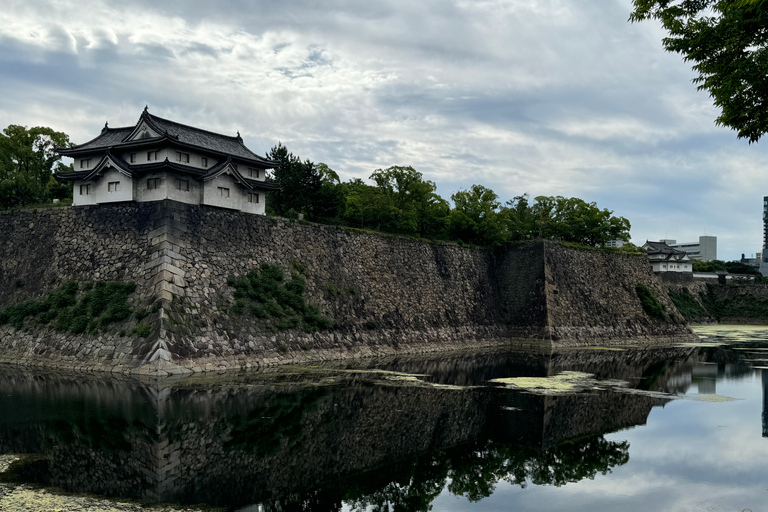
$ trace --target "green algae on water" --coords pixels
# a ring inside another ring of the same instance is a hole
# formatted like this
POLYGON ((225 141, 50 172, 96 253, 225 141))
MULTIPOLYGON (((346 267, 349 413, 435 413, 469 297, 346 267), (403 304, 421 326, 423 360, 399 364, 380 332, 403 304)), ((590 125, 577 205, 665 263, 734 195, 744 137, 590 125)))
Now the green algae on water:
POLYGON ((549 395, 570 394, 584 391, 606 389, 610 387, 619 387, 628 385, 623 381, 614 380, 598 381, 592 374, 574 371, 564 371, 557 375, 545 377, 518 377, 493 379, 488 382, 502 384, 506 387, 536 394, 549 395))

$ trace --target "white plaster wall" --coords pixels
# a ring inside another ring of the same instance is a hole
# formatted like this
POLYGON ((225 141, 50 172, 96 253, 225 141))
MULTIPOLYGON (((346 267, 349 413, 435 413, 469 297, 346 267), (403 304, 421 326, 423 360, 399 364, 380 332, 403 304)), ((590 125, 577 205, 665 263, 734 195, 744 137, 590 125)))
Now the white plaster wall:
MULTIPOLYGON (((124 152, 119 156, 127 163, 133 165, 141 165, 149 163, 155 163, 155 160, 149 161, 146 154, 151 150, 143 149, 141 150, 132 150, 124 152), (130 163, 130 157, 134 153, 136 154, 134 163, 130 163)), ((215 166, 219 161, 208 156, 208 165, 203 168, 202 161, 203 155, 183 150, 179 152, 190 154, 190 161, 188 164, 184 163, 182 164, 198 168, 205 169, 215 166)), ((157 162, 162 162, 167 157, 170 162, 175 163, 179 163, 176 153, 177 150, 168 148, 170 149, 157 149, 158 153, 158 157, 157 162)))
POLYGON ((167 192, 167 198, 173 200, 190 204, 200 204, 202 197, 202 183, 187 175, 179 175, 175 173, 167 173, 167 184, 166 188, 167 192), (189 184, 189 190, 187 191, 178 190, 176 179, 188 180, 189 184))
POLYGON ((95 189, 97 185, 95 182, 87 182, 79 180, 75 180, 73 187, 73 206, 90 205, 96 204, 95 195, 95 189), (90 195, 80 195, 80 185, 91 184, 90 195))
POLYGON ((692 272, 692 264, 689 262, 653 262, 652 265, 653 271, 658 272, 692 272))
POLYGON ((97 204, 102 203, 107 203, 133 200, 133 180, 129 177, 122 174, 113 169, 108 169, 94 182, 95 188, 95 201, 97 204), (108 182, 118 182, 118 190, 111 192, 108 189, 108 182))
POLYGON ((168 186, 169 180, 166 172, 162 172, 160 173, 156 173, 148 174, 134 181, 134 196, 136 201, 142 202, 164 200, 168 194, 168 186), (153 179, 157 177, 160 181, 157 189, 147 189, 147 183, 148 179, 153 179))
POLYGON ((242 211, 250 213, 264 215, 265 213, 265 209, 266 193, 260 190, 254 190, 250 191, 242 188, 238 188, 238 192, 242 195, 242 211), (259 194, 259 203, 248 203, 248 193, 259 194))
POLYGON ((203 204, 225 208, 243 210, 243 197, 242 192, 235 182, 233 177, 225 173, 210 181, 204 182, 203 197, 203 204), (218 187, 229 188, 229 197, 221 197, 221 192, 218 187))
POLYGON ((74 159, 73 166, 76 171, 83 171, 93 169, 100 161, 103 155, 94 156, 88 157, 83 157, 74 159), (81 162, 84 160, 89 160, 88 165, 81 167, 81 162))

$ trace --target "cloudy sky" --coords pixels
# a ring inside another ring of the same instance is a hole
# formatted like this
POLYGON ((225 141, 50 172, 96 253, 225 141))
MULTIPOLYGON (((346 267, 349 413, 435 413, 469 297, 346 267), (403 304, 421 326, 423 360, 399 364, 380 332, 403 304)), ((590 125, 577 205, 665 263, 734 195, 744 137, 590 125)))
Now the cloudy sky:
POLYGON ((718 236, 718 258, 730 260, 762 250, 762 198, 768 191, 764 183, 765 143, 747 144, 729 130, 715 126, 716 111, 706 93, 696 91, 690 66, 661 48, 662 31, 656 22, 628 23, 632 0, 327 0, 262 0, 133 2, 4 0, 0 16, 0 129, 10 124, 51 126, 81 144, 97 135, 106 120, 111 127, 134 125, 145 105, 157 116, 232 135, 239 130, 250 149, 263 155, 280 140, 296 155, 330 165, 343 179, 368 177, 376 168, 409 164, 436 183, 443 198, 476 182, 494 190, 504 201, 520 194, 576 196, 631 220, 633 243, 669 238, 690 242, 705 234, 718 236))

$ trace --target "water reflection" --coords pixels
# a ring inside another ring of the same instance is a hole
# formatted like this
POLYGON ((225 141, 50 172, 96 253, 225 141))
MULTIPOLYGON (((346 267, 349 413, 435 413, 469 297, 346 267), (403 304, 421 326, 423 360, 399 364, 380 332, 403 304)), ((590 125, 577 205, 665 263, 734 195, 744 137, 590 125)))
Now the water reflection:
MULTIPOLYGON (((604 434, 645 423, 652 408, 672 399, 657 393, 683 393, 695 386, 698 393, 716 393, 718 377, 752 371, 745 352, 726 347, 645 349, 464 354, 426 358, 407 357, 344 364, 307 371, 283 370, 247 376, 187 379, 176 381, 145 381, 47 374, 0 368, 0 453, 35 454, 20 461, 4 477, 15 481, 36 482, 73 491, 157 501, 210 504, 233 508, 259 503, 266 510, 341 510, 343 504, 354 510, 426 510, 443 490, 475 502, 489 496, 500 483, 522 487, 545 484, 558 486, 607 473, 629 462, 629 443, 606 439, 604 434), (624 380, 632 393, 620 388, 555 396, 526 393, 487 384, 491 379, 515 376, 549 376, 574 369, 604 379, 624 380), (404 374, 426 374, 417 379, 404 374)), ((766 436, 766 397, 764 392, 762 435, 766 436)), ((763 390, 768 380, 762 371, 763 390)))

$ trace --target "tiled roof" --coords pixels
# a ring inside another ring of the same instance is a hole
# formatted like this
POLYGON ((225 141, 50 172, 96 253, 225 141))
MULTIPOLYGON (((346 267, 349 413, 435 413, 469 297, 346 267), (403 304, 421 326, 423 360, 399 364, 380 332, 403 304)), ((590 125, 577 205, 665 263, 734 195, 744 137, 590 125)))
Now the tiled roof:
POLYGON ((58 151, 65 155, 71 155, 89 151, 139 144, 146 144, 165 139, 175 143, 236 158, 261 163, 265 168, 274 167, 278 164, 254 153, 245 146, 240 136, 228 136, 193 127, 158 117, 151 114, 145 109, 136 125, 128 127, 114 128, 105 127, 100 135, 90 141, 72 148, 63 148, 58 151), (162 136, 155 138, 127 141, 129 137, 143 121, 162 136))
POLYGON ((68 148, 69 152, 72 150, 77 150, 102 149, 122 144, 124 139, 130 134, 134 127, 124 127, 122 128, 107 128, 98 136, 90 141, 72 148, 68 148))
POLYGON ((655 242, 647 241, 644 245, 648 253, 665 254, 686 254, 686 252, 675 249, 671 247, 667 244, 663 242, 655 242))
POLYGON ((646 250, 649 260, 653 262, 664 261, 689 261, 687 252, 675 249, 663 242, 655 242, 647 241, 643 246, 646 250))

